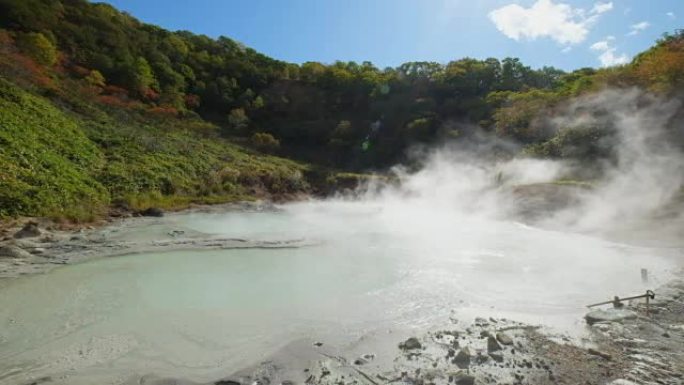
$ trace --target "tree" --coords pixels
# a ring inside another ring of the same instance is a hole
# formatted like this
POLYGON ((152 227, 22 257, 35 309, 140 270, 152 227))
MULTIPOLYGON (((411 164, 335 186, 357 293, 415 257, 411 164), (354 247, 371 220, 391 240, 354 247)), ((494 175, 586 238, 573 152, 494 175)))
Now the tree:
POLYGON ((260 96, 257 96, 253 101, 251 104, 251 108, 255 110, 257 110, 263 108, 265 105, 264 99, 260 96))
POLYGON ((189 54, 189 49, 187 45, 184 40, 180 37, 176 35, 169 35, 164 41, 162 46, 166 52, 169 57, 175 60, 180 60, 185 58, 189 54))
POLYGON ((237 108, 230 111, 228 118, 229 127, 234 131, 241 131, 247 128, 249 124, 249 118, 246 113, 244 109, 240 108, 237 108))
POLYGON ((154 75, 152 69, 146 59, 142 57, 138 57, 135 63, 134 72, 132 77, 133 85, 135 91, 142 95, 148 92, 148 91, 157 87, 157 82, 154 75))
POLYGON ((95 70, 91 70, 89 74, 85 77, 85 80, 92 86, 96 87, 101 88, 105 87, 106 83, 106 81, 104 77, 99 71, 95 70))
POLYGON ((51 66, 55 64, 57 60, 57 56, 58 52, 54 44, 41 33, 31 32, 25 34, 21 34, 17 43, 21 50, 37 62, 41 64, 51 66))

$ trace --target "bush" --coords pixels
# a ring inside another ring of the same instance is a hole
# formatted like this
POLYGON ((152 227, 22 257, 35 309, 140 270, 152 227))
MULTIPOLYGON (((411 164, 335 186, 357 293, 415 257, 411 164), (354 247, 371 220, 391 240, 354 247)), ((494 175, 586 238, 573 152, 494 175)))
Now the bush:
POLYGON ((273 152, 280 147, 280 141, 272 135, 267 133, 263 133, 259 132, 252 135, 250 139, 250 143, 255 147, 260 150, 266 152, 273 152))
POLYGON ((242 131, 248 127, 249 123, 249 118, 246 113, 244 109, 240 108, 235 109, 231 110, 228 116, 228 121, 229 127, 233 133, 242 131))

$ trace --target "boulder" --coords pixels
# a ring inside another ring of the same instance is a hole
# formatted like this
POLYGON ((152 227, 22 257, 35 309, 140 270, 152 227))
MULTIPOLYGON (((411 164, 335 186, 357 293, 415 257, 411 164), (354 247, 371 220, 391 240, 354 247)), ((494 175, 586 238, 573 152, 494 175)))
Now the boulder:
POLYGON ((421 349, 422 347, 421 343, 419 341, 416 337, 413 337, 409 338, 405 341, 399 344, 399 348, 403 350, 408 350, 421 349))
POLYGON ((506 334, 502 332, 500 332, 496 334, 496 338, 500 344, 501 343, 503 345, 513 345, 513 339, 509 336, 506 334))
POLYGON ((589 312, 585 317, 586 320, 589 325, 592 325, 599 322, 621 322, 625 320, 636 319, 638 315, 634 312, 629 310, 621 309, 610 309, 608 310, 597 310, 589 312))
POLYGON ((27 222, 22 229, 14 234, 14 238, 26 238, 37 237, 41 235, 41 232, 36 222, 27 222))
POLYGON ((453 357, 452 363, 457 365, 459 369, 468 369, 470 365, 471 359, 471 355, 469 349, 465 347, 458 352, 454 358, 453 357))
POLYGON ((496 338, 490 335, 487 339, 487 349, 488 353, 490 353, 502 350, 502 346, 499 343, 496 338))
POLYGON ((0 258, 10 258, 27 259, 33 257, 30 253, 18 247, 10 245, 0 247, 0 258))
POLYGON ((146 209, 139 212, 140 215, 150 217, 162 217, 164 216, 164 212, 160 208, 152 207, 151 207, 146 209))

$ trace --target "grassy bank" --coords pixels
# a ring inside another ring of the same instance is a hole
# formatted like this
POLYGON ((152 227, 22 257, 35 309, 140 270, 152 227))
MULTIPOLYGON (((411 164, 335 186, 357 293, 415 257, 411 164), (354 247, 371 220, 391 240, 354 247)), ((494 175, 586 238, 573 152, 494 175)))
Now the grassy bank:
POLYGON ((112 205, 138 210, 153 206, 171 209, 181 208, 193 203, 219 203, 308 192, 310 187, 303 175, 310 169, 307 165, 254 151, 220 137, 217 128, 197 118, 168 119, 133 110, 109 109, 82 100, 62 109, 50 99, 27 92, 6 79, 0 78, 0 208, 0 217, 24 216, 44 216, 79 221, 90 221, 106 215, 112 205))

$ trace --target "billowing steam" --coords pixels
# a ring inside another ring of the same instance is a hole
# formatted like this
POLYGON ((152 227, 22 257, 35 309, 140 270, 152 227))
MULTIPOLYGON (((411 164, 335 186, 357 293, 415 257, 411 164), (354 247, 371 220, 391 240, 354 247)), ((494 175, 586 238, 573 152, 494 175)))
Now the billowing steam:
POLYGON ((636 89, 625 90, 610 90, 578 100, 568 107, 566 115, 554 122, 558 125, 571 126, 581 124, 611 124, 615 129, 615 133, 605 145, 614 148, 615 156, 612 163, 602 165, 603 172, 595 187, 583 194, 580 207, 564 211, 555 218, 571 223, 581 230, 593 231, 607 228, 623 226, 634 222, 647 220, 661 214, 679 195, 684 183, 684 155, 672 139, 684 132, 671 127, 670 122, 680 106, 680 101, 667 100, 643 93, 636 89), (589 111, 582 115, 579 111, 589 111))
POLYGON ((560 159, 549 160, 520 156, 503 160, 494 160, 491 156, 492 149, 502 144, 493 139, 482 143, 443 147, 427 155, 420 170, 412 173, 398 167, 394 172, 400 183, 395 187, 379 189, 373 185, 363 197, 371 201, 436 208, 440 213, 448 212, 456 216, 472 216, 491 219, 523 219, 544 227, 591 233, 606 233, 617 229, 626 230, 631 226, 648 226, 650 220, 660 219, 664 216, 677 217, 678 213, 675 208, 684 184, 684 158, 681 146, 672 138, 683 137, 682 127, 671 123, 681 104, 678 100, 666 100, 634 88, 607 90, 574 100, 567 106, 558 109, 546 123, 548 129, 556 132, 585 128, 596 130, 594 150, 601 152, 601 156, 584 155, 584 159, 560 159))

